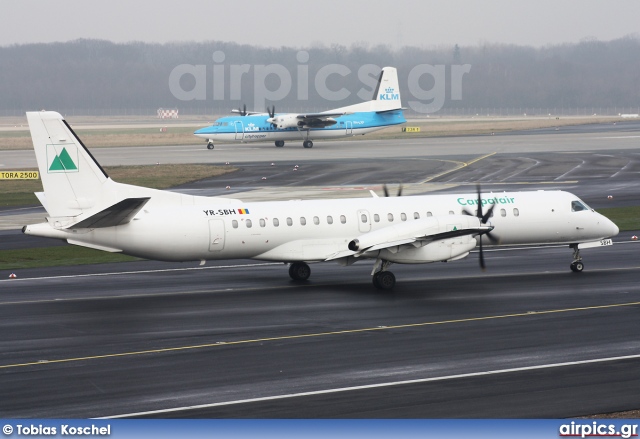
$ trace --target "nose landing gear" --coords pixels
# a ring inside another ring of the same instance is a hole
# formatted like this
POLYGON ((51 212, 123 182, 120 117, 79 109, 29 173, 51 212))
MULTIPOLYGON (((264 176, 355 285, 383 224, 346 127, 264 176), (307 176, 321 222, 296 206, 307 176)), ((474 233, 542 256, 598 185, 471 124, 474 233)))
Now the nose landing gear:
POLYGON ((573 255, 573 259, 574 259, 570 266, 570 269, 574 272, 578 273, 583 271, 584 267, 584 264, 580 255, 580 251, 578 247, 578 244, 573 244, 569 246, 574 250, 573 255))

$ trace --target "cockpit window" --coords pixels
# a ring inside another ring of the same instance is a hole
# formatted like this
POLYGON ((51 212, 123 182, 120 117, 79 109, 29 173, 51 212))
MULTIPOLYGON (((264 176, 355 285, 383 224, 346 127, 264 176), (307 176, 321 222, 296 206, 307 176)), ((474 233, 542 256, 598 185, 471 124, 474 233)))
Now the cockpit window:
POLYGON ((571 202, 571 211, 574 212, 589 210, 589 208, 582 202, 578 200, 575 200, 571 202))

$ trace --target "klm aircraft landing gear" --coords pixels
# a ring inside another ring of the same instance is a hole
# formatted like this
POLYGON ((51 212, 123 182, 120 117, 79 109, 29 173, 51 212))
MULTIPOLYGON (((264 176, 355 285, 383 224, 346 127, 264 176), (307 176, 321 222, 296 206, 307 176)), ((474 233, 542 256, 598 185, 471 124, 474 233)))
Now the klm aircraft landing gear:
POLYGON ((310 268, 307 263, 301 262, 295 262, 290 265, 289 270, 289 274, 292 279, 296 281, 306 281, 310 276, 310 268))
POLYGON ((207 149, 211 150, 214 149, 214 144, 212 140, 210 138, 207 142, 207 149))
POLYGON ((584 265, 580 256, 580 251, 577 244, 574 244, 570 246, 574 251, 573 255, 574 261, 571 263, 570 268, 573 272, 577 272, 578 273, 583 271, 584 267, 584 265))
POLYGON ((310 129, 303 129, 299 126, 297 127, 298 131, 301 135, 303 139, 303 147, 306 148, 311 148, 313 147, 313 143, 309 138, 310 133, 310 129), (303 131, 306 131, 306 137, 305 139, 305 135, 303 131))
POLYGON ((283 147, 285 143, 283 140, 277 140, 279 141, 275 141, 275 146, 278 147, 283 147))

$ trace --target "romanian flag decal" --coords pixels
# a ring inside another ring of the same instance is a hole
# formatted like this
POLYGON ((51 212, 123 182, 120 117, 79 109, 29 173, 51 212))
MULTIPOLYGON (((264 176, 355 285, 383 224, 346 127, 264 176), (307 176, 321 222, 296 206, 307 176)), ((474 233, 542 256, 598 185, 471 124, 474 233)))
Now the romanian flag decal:
POLYGON ((244 209, 240 208, 242 209, 238 209, 239 214, 249 214, 249 210, 248 209, 244 209))

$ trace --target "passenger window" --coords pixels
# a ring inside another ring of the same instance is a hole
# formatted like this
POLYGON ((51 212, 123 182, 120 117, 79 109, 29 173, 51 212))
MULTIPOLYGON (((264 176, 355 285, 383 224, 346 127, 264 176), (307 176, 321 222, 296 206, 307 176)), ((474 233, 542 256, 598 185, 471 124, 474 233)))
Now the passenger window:
POLYGON ((375 222, 379 222, 380 220, 380 218, 378 214, 374 214, 374 220, 375 222))
POLYGON ((389 222, 393 222, 394 221, 394 217, 392 213, 388 213, 388 220, 389 222))
POLYGON ((361 219, 362 223, 367 223, 368 219, 367 220, 367 215, 365 214, 361 214, 361 219))
POLYGON ((265 227, 266 225, 266 224, 265 220, 261 218, 259 221, 260 225, 260 227, 265 227))
POLYGON ((305 224, 306 226, 306 218, 304 217, 300 217, 300 224, 304 226, 305 224))
POLYGON ((518 208, 514 208, 513 211, 513 215, 517 217, 518 215, 519 217, 519 210, 518 208))
POLYGON ((454 215, 454 212, 453 211, 449 211, 450 216, 451 215, 454 215))
POLYGON ((236 220, 232 220, 232 227, 237 229, 238 227, 238 221, 236 220))
POLYGON ((506 211, 505 209, 501 209, 500 212, 500 213, 502 217, 506 217, 506 211))
POLYGON ((407 215, 405 213, 401 213, 401 219, 402 221, 406 221, 407 219, 407 215))
POLYGON ((292 218, 288 217, 286 220, 288 226, 292 226, 293 222, 292 223, 292 218))
POLYGON ((246 219, 245 224, 247 228, 251 228, 252 226, 252 221, 250 219, 246 219))
POLYGON ((341 223, 344 224, 346 223, 346 217, 343 215, 341 215, 340 218, 341 223))
POLYGON ((433 216, 432 212, 428 211, 426 216, 429 217, 433 216))
POLYGON ((327 223, 329 224, 333 224, 333 220, 332 216, 327 216, 327 223))
POLYGON ((279 225, 279 220, 278 218, 274 218, 273 221, 273 225, 276 227, 280 226, 279 225))
POLYGON ((319 225, 320 223, 319 217, 318 216, 314 216, 313 221, 315 225, 319 225))
POLYGON ((420 219, 420 214, 418 212, 414 212, 414 219, 420 219))

